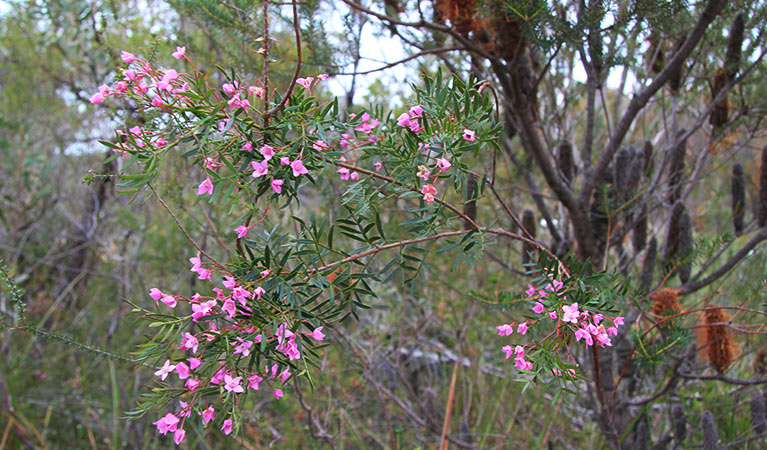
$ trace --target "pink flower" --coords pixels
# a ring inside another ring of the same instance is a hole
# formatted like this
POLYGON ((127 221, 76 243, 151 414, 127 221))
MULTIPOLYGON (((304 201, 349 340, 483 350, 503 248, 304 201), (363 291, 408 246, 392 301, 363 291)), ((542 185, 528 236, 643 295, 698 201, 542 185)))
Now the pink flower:
POLYGON ((423 112, 423 108, 421 106, 417 105, 416 105, 409 110, 410 116, 414 118, 418 118, 422 117, 423 112))
POLYGON ((513 352, 513 348, 509 345, 507 345, 503 347, 502 350, 506 355, 506 359, 509 359, 511 356, 513 352))
POLYGON ((555 320, 557 319, 557 315, 556 311, 551 311, 549 314, 549 316, 551 320, 555 320))
POLYGON ((397 118, 397 123, 399 126, 406 127, 410 125, 410 115, 407 113, 403 113, 397 118))
POLYGON ((269 161, 265 160, 260 163, 253 161, 251 165, 253 169, 252 178, 258 178, 267 174, 268 172, 268 162, 269 161))
POLYGON ((155 143, 155 145, 159 148, 161 148, 168 145, 168 141, 161 137, 155 143))
POLYGON ((185 387, 191 391, 192 391, 196 390, 199 386, 199 382, 197 379, 189 378, 185 384, 185 387))
POLYGON ((162 302, 171 308, 175 308, 177 304, 175 297, 174 297, 170 295, 163 295, 163 296, 160 301, 162 302))
POLYGON ((205 409, 202 413, 197 413, 202 415, 202 421, 203 425, 207 425, 207 424, 215 419, 215 411, 213 406, 209 406, 209 407, 205 409))
POLYGON ((161 107, 163 104, 162 98, 158 95, 152 99, 152 105, 156 107, 161 107))
POLYGON ((275 193, 280 194, 281 194, 282 190, 282 186, 284 183, 284 181, 280 179, 273 179, 272 182, 272 188, 275 193))
POLYGON ((208 178, 207 178, 198 186, 197 193, 198 196, 207 193, 208 195, 212 195, 214 190, 214 187, 209 177, 208 178))
POLYGON ((171 413, 167 413, 165 416, 153 424, 157 426, 158 432, 163 435, 167 434, 167 432, 175 432, 177 428, 179 422, 179 418, 171 413))
POLYGON ((230 392, 239 393, 245 392, 241 384, 242 377, 236 377, 234 378, 227 374, 224 377, 224 383, 225 381, 224 389, 230 392))
POLYGON ((468 129, 464 129, 464 131, 463 138, 467 141, 471 142, 475 141, 475 131, 468 129))
POLYGON ((175 368, 176 367, 175 365, 171 365, 169 360, 166 360, 162 368, 161 368, 153 374, 156 376, 160 376, 161 380, 165 380, 167 378, 168 374, 172 372, 175 368))
POLYGON ((533 297, 535 294, 536 290, 532 285, 528 284, 528 288, 525 292, 528 296, 529 297, 533 297))
POLYGON ((448 170, 451 166, 451 164, 447 159, 443 158, 439 158, 437 161, 437 165, 442 172, 444 172, 448 170))
POLYGON ((603 317, 601 314, 595 314, 593 317, 594 324, 599 325, 600 322, 602 321, 603 317))
POLYGON ((222 311, 226 312, 231 320, 232 317, 233 318, 236 312, 236 306, 233 300, 229 299, 228 299, 223 303, 225 304, 221 307, 222 311))
POLYGON ((289 158, 287 157, 281 157, 280 162, 281 165, 290 165, 291 163, 289 158))
POLYGON ((248 88, 250 95, 263 99, 265 92, 263 88, 255 86, 252 86, 248 88))
POLYGON ((349 169, 345 167, 342 167, 337 170, 338 175, 339 174, 340 174, 340 178, 344 181, 349 180, 350 174, 350 173, 349 169))
POLYGON ((312 336, 316 341, 321 341, 323 340, 325 336, 322 332, 323 327, 321 326, 320 326, 313 331, 312 336))
POLYGON ((376 171, 380 171, 382 167, 382 163, 380 162, 375 162, 374 165, 376 171))
POLYGON ((232 84, 233 83, 224 83, 222 87, 223 91, 227 94, 231 95, 238 91, 239 87, 238 83, 236 81, 232 84))
POLYGON ((259 383, 264 379, 255 373, 254 375, 248 378, 248 388, 251 389, 258 391, 259 389, 259 383))
POLYGON ((514 330, 513 331, 513 326, 508 324, 504 324, 496 327, 498 331, 498 335, 501 336, 508 336, 513 334, 514 330))
POLYGON ((328 78, 328 74, 320 74, 317 76, 318 80, 323 81, 327 79, 328 78))
POLYGON ((539 314, 543 313, 544 309, 544 305, 542 303, 538 302, 536 302, 536 303, 532 309, 535 313, 539 314))
POLYGON ((232 433, 233 428, 233 424, 232 419, 226 419, 223 423, 221 430, 224 431, 225 435, 228 435, 232 433))
POLYGON ((156 301, 156 302, 160 300, 165 294, 163 294, 160 290, 156 288, 152 288, 149 293, 150 297, 156 301))
POLYGON ((187 361, 189 361, 189 365, 191 370, 193 370, 199 367, 202 363, 200 359, 198 358, 187 358, 187 361))
POLYGON ((434 195, 437 194, 437 189, 431 184, 427 184, 422 187, 421 192, 423 194, 423 198, 427 203, 431 203, 435 200, 434 195))
POLYGON ((181 362, 176 365, 176 370, 179 376, 179 379, 183 380, 188 378, 190 374, 190 370, 189 366, 185 363, 181 362))
POLYGON ((235 230, 237 233, 237 238, 239 239, 246 236, 247 235, 249 230, 247 226, 241 225, 242 226, 238 226, 235 230))
POLYGON ((576 341, 580 341, 582 339, 590 336, 590 335, 587 330, 586 330, 582 328, 578 328, 575 333, 575 335, 576 341))
POLYGON ((624 325, 624 317, 616 317, 613 322, 616 327, 624 325))
POLYGON ((264 157, 266 161, 270 160, 274 155, 274 150, 271 146, 267 145, 264 145, 260 150, 260 152, 264 157))
POLYGON ((297 177, 303 174, 308 174, 308 171, 304 166, 301 161, 301 160, 296 159, 298 160, 293 161, 290 165, 292 169, 294 178, 295 177, 297 177))
POLYGON ((192 268, 189 270, 196 273, 202 266, 200 255, 199 252, 195 257, 191 258, 189 258, 189 262, 192 263, 192 268))
POLYGON ((305 78, 300 78, 296 79, 296 83, 302 86, 307 89, 311 88, 312 81, 315 79, 312 77, 309 77, 305 78))
POLYGON ((359 173, 355 171, 353 171, 350 175, 350 180, 355 181, 359 180, 359 173))
POLYGON ((233 354, 242 354, 246 358, 250 353, 250 349, 253 345, 253 342, 249 341, 246 341, 241 338, 237 338, 239 345, 233 342, 231 345, 237 345, 233 354))
POLYGON ((420 123, 416 120, 411 120, 409 127, 412 132, 417 133, 421 130, 420 123))
POLYGON ((608 335, 612 335, 614 336, 618 334, 618 331, 616 327, 610 327, 608 328, 607 329, 607 333, 608 335))
POLYGON ((517 332, 520 334, 525 335, 528 330, 529 326, 528 328, 527 322, 523 322, 518 325, 517 332))
POLYGON ((562 307, 563 311, 562 321, 577 324, 577 319, 579 318, 580 314, 578 310, 578 303, 574 303, 569 306, 565 305, 562 307))
POLYGON ((121 59, 126 63, 130 64, 131 63, 135 60, 135 56, 131 53, 124 51, 122 51, 121 55, 121 59))
POLYGON ((104 96, 105 95, 100 92, 95 93, 90 99, 90 102, 95 105, 101 104, 104 100, 104 96))
POLYGON ((430 175, 430 171, 428 169, 425 165, 419 165, 418 167, 418 171, 416 175, 418 177, 423 179, 427 181, 430 175))
POLYGON ((282 390, 280 389, 275 389, 274 393, 273 394, 275 398, 279 399, 283 397, 284 395, 282 390))
POLYGON ((184 57, 185 55, 185 47, 176 47, 176 51, 172 53, 172 56, 176 59, 180 59, 184 57))
POLYGON ((193 351, 191 352, 196 354, 199 343, 195 336, 185 331, 182 336, 182 342, 178 349, 189 349, 193 351))
POLYGON ((262 295, 266 292, 263 287, 258 286, 260 287, 255 288, 253 293, 253 297, 257 297, 258 300, 261 300, 262 295))

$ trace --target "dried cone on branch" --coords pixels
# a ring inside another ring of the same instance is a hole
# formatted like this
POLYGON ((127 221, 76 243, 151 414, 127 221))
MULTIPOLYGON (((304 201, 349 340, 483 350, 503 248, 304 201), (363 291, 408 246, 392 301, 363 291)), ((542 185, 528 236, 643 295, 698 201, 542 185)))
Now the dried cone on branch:
POLYGON ((716 371, 720 373, 724 372, 734 360, 737 355, 737 344, 728 331, 728 328, 724 324, 730 321, 731 317, 720 309, 708 309, 703 312, 696 331, 700 353, 701 357, 709 362, 716 371))
POLYGON ((703 438, 703 450, 720 450, 718 434, 714 417, 709 411, 704 411, 701 417, 701 426, 703 438))
POLYGON ((561 173, 566 182, 569 184, 571 183, 575 174, 576 168, 573 153, 573 147, 571 142, 564 140, 557 145, 557 150, 558 166, 561 173))
POLYGON ((754 370, 756 374, 760 376, 766 374, 767 374, 767 350, 761 347, 758 351, 754 360, 754 370))
MULTIPOLYGON (((682 181, 684 174, 685 164, 686 148, 687 138, 679 141, 677 145, 671 150, 668 176, 670 193, 669 200, 672 204, 680 198, 683 185, 682 181)), ((677 139, 686 134, 686 129, 681 129, 677 134, 677 139)))
POLYGON ((681 306, 678 301, 678 289, 665 288, 652 294, 650 297, 653 301, 652 306, 652 314, 659 320, 679 312, 681 310, 681 306))
POLYGON ((721 99, 717 101, 716 98, 724 89, 727 83, 727 76, 724 69, 718 69, 714 74, 711 86, 711 102, 715 102, 715 104, 709 119, 710 124, 717 130, 727 124, 728 118, 729 106, 726 92, 721 99))
POLYGON ((449 19, 453 29, 464 36, 467 36, 472 31, 476 30, 477 26, 475 17, 476 13, 476 0, 436 0, 434 7, 440 11, 441 17, 449 19))
POLYGON ((732 80, 736 77, 740 63, 742 46, 744 38, 744 28, 745 22, 743 14, 741 13, 736 16, 730 31, 728 45, 725 60, 725 72, 728 79, 732 80))

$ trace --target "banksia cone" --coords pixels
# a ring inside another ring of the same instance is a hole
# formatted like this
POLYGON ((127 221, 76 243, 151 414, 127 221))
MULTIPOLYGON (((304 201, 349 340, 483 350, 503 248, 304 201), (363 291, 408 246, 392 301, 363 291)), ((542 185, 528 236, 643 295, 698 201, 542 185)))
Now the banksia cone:
POLYGON ((636 450, 645 450, 649 447, 650 441, 649 431, 646 417, 644 416, 639 419, 636 429, 635 436, 634 444, 633 448, 636 450))
POLYGON ((767 352, 764 348, 760 348, 757 352, 756 356, 754 360, 754 370, 757 375, 764 375, 767 371, 767 352))
POLYGON ((653 279, 653 275, 657 253, 657 241, 654 236, 651 240, 647 250, 645 256, 640 277, 640 285, 642 294, 648 294, 651 287, 653 279))
POLYGON ((684 412, 682 405, 676 404, 672 409, 672 413, 671 417, 674 429, 674 437, 679 445, 686 438, 687 428, 687 418, 684 412))
POLYGON ((696 329, 696 332, 701 356, 711 364, 717 372, 721 373, 725 371, 735 358, 737 353, 737 344, 728 332, 727 327, 723 324, 729 321, 731 317, 720 309, 706 309, 703 313, 698 325, 702 325, 696 329))
POLYGON ((744 15, 741 13, 736 16, 730 31, 725 60, 725 72, 728 79, 733 80, 737 74, 741 57, 741 50, 744 37, 744 15))
MULTIPOLYGON (((669 186, 670 192, 669 199, 670 203, 673 203, 680 198, 682 187, 682 181, 684 173, 685 165, 686 147, 687 139, 682 139, 671 151, 669 169, 669 186)), ((686 129, 681 129, 677 135, 677 139, 686 134, 686 129)))
POLYGON ((649 40, 650 47, 647 54, 650 58, 648 66, 648 70, 656 74, 661 72, 665 64, 665 54, 662 37, 660 33, 653 30, 650 35, 649 40))
POLYGON ((668 263, 679 255, 679 244, 682 237, 683 230, 682 227, 682 217, 686 212, 686 208, 683 202, 677 201, 673 206, 670 214, 666 245, 664 256, 665 263, 668 263))
POLYGON ((453 29, 465 37, 471 31, 476 30, 476 22, 475 17, 477 4, 475 0, 441 0, 436 3, 436 7, 441 9, 442 16, 449 19, 453 29))
POLYGON ((740 235, 743 231, 744 227, 745 201, 745 184, 744 171, 742 165, 737 162, 733 167, 732 173, 731 192, 732 201, 731 202, 733 218, 733 224, 736 235, 740 235))
POLYGON ((666 288, 654 293, 650 296, 653 301, 652 308, 652 312, 655 317, 659 319, 675 314, 681 310, 681 306, 678 301, 678 289, 666 288))
MULTIPOLYGON (((476 223, 477 211, 477 205, 476 196, 477 186, 475 176, 470 173, 467 175, 466 190, 466 199, 463 212, 469 218, 476 223)), ((468 220, 464 219, 464 227, 468 230, 474 228, 468 220)))
MULTIPOLYGON (((525 229, 532 239, 535 240, 536 234, 536 228, 535 217, 534 212, 528 209, 524 211, 523 215, 522 224, 525 229)), ((525 242, 524 241, 523 246, 522 263, 526 264, 530 262, 530 257, 529 253, 534 252, 536 247, 529 243, 525 242)))
POLYGON ((638 183, 639 177, 638 167, 635 163, 635 153, 634 149, 627 147, 623 147, 616 153, 614 164, 614 185, 616 192, 618 203, 622 204, 631 197, 630 195, 638 183))
POLYGON ((686 260, 679 266, 678 270, 681 283, 685 283, 689 280, 691 273, 692 263, 689 259, 693 250, 693 223, 689 213, 685 210, 680 219, 679 227, 680 231, 679 242, 677 249, 678 254, 678 258, 686 260))
POLYGON ((645 248, 647 237, 647 228, 648 224, 647 221, 646 206, 643 206, 640 210, 635 213, 635 224, 633 229, 632 240, 634 250, 636 254, 645 248))
POLYGON ((652 160, 654 148, 652 142, 648 140, 644 142, 643 151, 643 160, 642 173, 649 178, 652 172, 653 168, 652 160))
POLYGON ((761 434, 767 431, 767 415, 764 398, 760 393, 755 393, 751 400, 750 405, 751 423, 755 433, 757 434, 761 434))
POLYGON ((574 159, 572 143, 566 140, 557 143, 557 150, 558 166, 561 173, 566 182, 570 185, 576 172, 576 168, 574 159))
POLYGON ((701 416, 701 424, 703 439, 703 450, 720 450, 719 440, 715 422, 713 415, 705 410, 701 416))
POLYGON ((728 120, 729 106, 727 98, 727 93, 725 93, 721 99, 717 101, 716 98, 722 90, 723 91, 727 83, 727 75, 723 69, 718 69, 714 74, 711 86, 711 102, 715 102, 714 108, 712 110, 709 118, 709 122, 716 130, 727 124, 728 120))
POLYGON ((763 227, 767 225, 767 146, 765 146, 762 152, 761 159, 759 182, 758 215, 758 222, 759 226, 763 227))
MULTIPOLYGON (((684 68, 684 62, 679 67, 674 70, 670 74, 668 82, 672 95, 676 95, 677 94, 682 83, 682 72, 684 68)), ((687 35, 683 34, 677 41, 676 50, 678 51, 682 46, 687 39, 687 35)))

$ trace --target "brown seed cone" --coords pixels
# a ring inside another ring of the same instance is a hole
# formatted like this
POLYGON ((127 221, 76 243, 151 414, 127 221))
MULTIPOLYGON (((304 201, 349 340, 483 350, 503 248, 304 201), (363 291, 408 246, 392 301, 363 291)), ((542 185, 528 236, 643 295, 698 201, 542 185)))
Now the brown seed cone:
POLYGON ((737 74, 741 58, 741 51, 744 38, 744 33, 745 19, 743 14, 739 13, 734 20, 730 31, 725 60, 725 72, 728 79, 733 80, 737 74))
MULTIPOLYGON (((678 144, 671 150, 668 175, 669 185, 669 202, 672 204, 678 200, 681 195, 682 187, 682 183, 684 175, 687 138, 678 142, 678 144)), ((686 133, 686 129, 681 129, 677 134, 677 139, 686 133)))
POLYGON ((740 235, 743 231, 744 227, 745 205, 745 180, 743 166, 737 162, 733 167, 732 171, 731 190, 731 203, 733 218, 733 224, 736 235, 740 235))
MULTIPOLYGON (((535 217, 534 212, 528 209, 524 211, 522 221, 522 225, 532 238, 535 239, 536 235, 536 228, 535 217)), ((531 262, 530 256, 529 254, 535 251, 536 247, 529 243, 525 242, 522 247, 523 251, 522 258, 522 263, 523 265, 531 262)))
POLYGON ((649 293, 652 283, 657 254, 657 241, 655 237, 652 237, 647 250, 645 256, 640 277, 640 285, 642 294, 646 294, 649 293))
POLYGON ((642 168, 642 172, 645 176, 649 178, 653 169, 653 160, 652 160, 654 148, 652 142, 648 140, 644 142, 643 149, 643 157, 642 159, 643 163, 642 168))
POLYGON ((715 100, 717 96, 725 87, 727 83, 727 76, 724 69, 718 69, 714 74, 711 86, 711 103, 715 102, 714 108, 712 110, 709 118, 709 122, 716 130, 727 124, 728 120, 729 108, 727 93, 718 101, 715 100))
POLYGON ((755 393, 750 402, 750 411, 752 428, 756 434, 761 434, 767 431, 767 413, 764 398, 760 393, 755 393))
POLYGON ((652 30, 648 40, 650 45, 647 55, 649 59, 648 64, 648 70, 655 74, 657 74, 661 72, 665 65, 665 51, 661 34, 662 33, 652 30))
POLYGON ((767 352, 764 348, 760 348, 757 352, 754 361, 754 370, 757 375, 764 375, 767 371, 767 352))
POLYGON ((701 417, 701 426, 703 438, 703 450, 720 450, 718 434, 714 417, 709 411, 704 411, 701 417))
POLYGON ((636 168, 634 161, 635 153, 633 149, 628 147, 621 147, 615 155, 614 164, 614 186, 619 206, 628 199, 638 180, 634 175, 639 175, 632 173, 636 168))
POLYGON ((442 16, 450 20, 453 29, 457 32, 465 37, 472 31, 477 30, 476 9, 477 5, 476 0, 439 0, 435 6, 441 10, 442 16))
POLYGON ((678 444, 684 441, 686 437, 687 433, 687 418, 684 412, 684 406, 677 404, 672 409, 672 415, 671 417, 674 429, 674 437, 678 444))
MULTIPOLYGON (((670 75, 668 83, 670 89, 673 95, 677 95, 679 90, 682 85, 682 80, 683 70, 685 66, 683 62, 679 67, 679 68, 673 71, 670 75)), ((677 41, 676 49, 679 50, 687 39, 687 34, 682 34, 677 41)))
POLYGON ((573 152, 573 147, 571 142, 567 140, 563 140, 558 143, 556 148, 556 152, 558 160, 558 167, 563 177, 568 184, 572 183, 576 170, 573 152))
POLYGON ((759 226, 763 227, 767 225, 767 145, 762 150, 759 180, 758 217, 758 222, 759 226))
POLYGON ((686 207, 683 202, 677 201, 672 208, 669 220, 669 226, 667 236, 665 252, 663 258, 666 263, 670 263, 672 259, 678 257, 679 253, 679 244, 682 237, 683 230, 682 227, 682 217, 686 212, 686 207))
POLYGON ((637 253, 643 250, 646 244, 647 238, 648 220, 646 212, 646 205, 639 210, 635 212, 635 222, 632 235, 632 242, 635 253, 637 253))
POLYGON ((732 337, 724 323, 726 323, 732 318, 721 309, 706 309, 702 314, 696 329, 697 340, 701 358, 707 360, 717 372, 723 373, 735 359, 737 355, 737 343, 732 337))
POLYGON ((678 301, 678 289, 665 288, 652 294, 650 297, 653 301, 652 306, 652 314, 659 320, 667 316, 677 313, 681 310, 681 306, 678 301))

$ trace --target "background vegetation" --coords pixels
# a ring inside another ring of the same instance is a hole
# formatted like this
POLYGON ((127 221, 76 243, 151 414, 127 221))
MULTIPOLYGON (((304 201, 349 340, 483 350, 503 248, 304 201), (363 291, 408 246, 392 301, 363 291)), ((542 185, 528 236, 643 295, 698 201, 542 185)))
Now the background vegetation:
MULTIPOLYGON (((479 193, 450 194, 478 222, 524 233, 577 269, 593 263, 594 272, 614 274, 627 293, 618 305, 628 325, 611 350, 576 354, 588 379, 573 387, 574 394, 560 397, 553 385, 530 386, 503 356, 494 326, 520 320, 529 308, 524 297, 536 251, 515 241, 491 239, 479 254, 457 248, 437 253, 442 244, 418 247, 400 261, 420 264, 417 274, 392 273, 385 257, 369 268, 381 275, 370 309, 333 327, 312 386, 299 382, 285 398, 254 401, 236 444, 216 429, 190 430, 184 446, 206 448, 378 448, 432 448, 444 444, 467 448, 758 448, 765 445, 767 363, 765 355, 767 168, 763 122, 767 112, 763 36, 767 11, 763 2, 478 1, 465 0, 358 2, 299 2, 303 75, 325 72, 345 83, 338 102, 346 114, 394 107, 393 118, 415 102, 390 72, 404 67, 405 81, 423 89, 420 74, 453 73, 485 80, 505 127, 497 146, 463 160, 479 179, 479 193), (372 36, 401 43, 403 63, 364 75, 372 36)), ((215 86, 226 81, 215 66, 230 67, 256 80, 262 72, 263 4, 245 1, 35 1, 7 3, 0 21, 0 255, 4 265, 0 307, 3 335, 0 352, 0 448, 152 448, 173 445, 157 434, 151 416, 128 422, 124 417, 153 382, 154 368, 135 363, 131 353, 155 332, 131 315, 126 300, 150 308, 149 288, 160 286, 193 293, 197 280, 187 269, 192 250, 171 217, 158 204, 163 198, 196 242, 213 255, 229 258, 235 238, 229 209, 196 200, 195 186, 203 174, 185 160, 168 160, 154 192, 144 189, 131 196, 117 195, 114 174, 123 171, 120 158, 104 164, 108 151, 96 141, 116 139, 113 130, 142 124, 151 119, 128 102, 94 108, 88 100, 102 83, 114 80, 122 49, 140 53, 158 65, 170 64, 174 46, 184 44, 215 86), (20 308, 26 308, 27 324, 19 323, 20 308)), ((289 4, 270 3, 271 83, 284 92, 298 60, 289 4)), ((301 205, 273 214, 264 226, 294 227, 291 216, 337 218, 347 212, 339 200, 349 185, 329 177, 301 194, 301 205)), ((403 235, 404 209, 416 207, 417 200, 401 200, 380 210, 385 233, 403 235)), ((358 244, 338 234, 338 245, 352 250, 358 244)), ((589 281, 602 288, 601 274, 589 281)))

